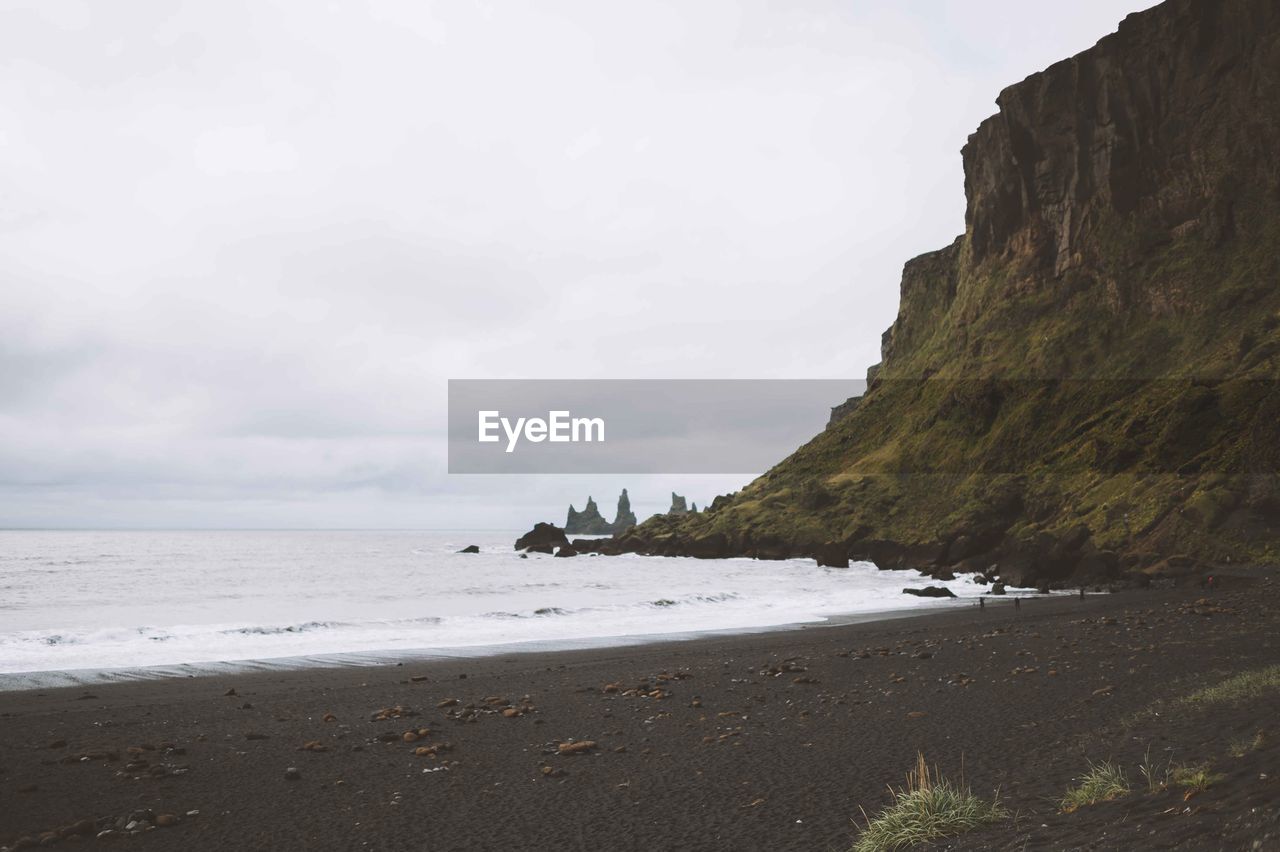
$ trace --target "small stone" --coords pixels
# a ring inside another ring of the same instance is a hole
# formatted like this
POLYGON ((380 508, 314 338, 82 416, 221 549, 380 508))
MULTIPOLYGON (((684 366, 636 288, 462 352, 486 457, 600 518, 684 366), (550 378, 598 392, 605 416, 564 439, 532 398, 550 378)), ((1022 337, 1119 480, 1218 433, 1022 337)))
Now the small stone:
POLYGON ((224 693, 224 697, 231 697, 239 695, 235 689, 235 688, 230 688, 224 693))
POLYGON ((461 702, 456 698, 447 698, 437 703, 437 708, 445 708, 457 706, 461 702))
POLYGON ((159 827, 170 827, 178 824, 179 820, 178 815, 167 813, 158 815, 154 824, 159 827))
POLYGON ((300 780, 302 777, 300 770, 295 767, 288 767, 284 773, 284 779, 293 781, 300 780))
POLYGON ((512 707, 508 707, 502 710, 502 715, 507 718, 511 718, 520 716, 521 714, 520 710, 512 707))
POLYGON ((416 731, 407 731, 403 733, 402 738, 403 742, 408 743, 412 743, 418 740, 419 737, 416 731))
POLYGON ((562 743, 558 744, 558 752, 563 755, 569 755, 586 753, 598 747, 596 741, 586 740, 582 741, 562 743))

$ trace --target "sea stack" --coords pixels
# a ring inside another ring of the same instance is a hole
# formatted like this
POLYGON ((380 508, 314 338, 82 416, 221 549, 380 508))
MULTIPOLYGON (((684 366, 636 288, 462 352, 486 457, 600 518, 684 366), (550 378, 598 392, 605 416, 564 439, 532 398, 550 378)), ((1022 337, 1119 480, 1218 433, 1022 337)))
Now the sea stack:
POLYGON ((616 534, 637 525, 637 518, 631 507, 627 490, 624 488, 619 496, 616 514, 612 532, 616 534))
POLYGON ((573 505, 570 505, 564 530, 568 534, 584 534, 588 535, 607 534, 611 533, 611 526, 599 512, 598 507, 593 498, 589 496, 585 508, 580 512, 576 511, 573 505))
POLYGON ((631 508, 627 490, 623 489, 618 500, 616 517, 611 524, 600 513, 598 507, 593 498, 589 496, 585 508, 580 512, 570 505, 564 530, 567 534, 588 535, 606 535, 620 533, 636 525, 637 519, 631 508))

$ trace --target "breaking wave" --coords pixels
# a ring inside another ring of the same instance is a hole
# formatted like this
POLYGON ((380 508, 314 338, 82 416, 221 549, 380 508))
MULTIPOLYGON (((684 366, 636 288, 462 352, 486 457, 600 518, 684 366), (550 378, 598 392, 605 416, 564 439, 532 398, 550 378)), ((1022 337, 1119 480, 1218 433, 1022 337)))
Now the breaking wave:
MULTIPOLYGON (((121 669, 354 654, 444 652, 527 643, 624 642, 646 637, 761 628, 816 621, 843 614, 952 605, 947 601, 900 594, 916 577, 857 564, 847 569, 821 568, 809 560, 773 561, 619 557, 561 559, 534 554, 523 560, 511 549, 512 533, 36 533, 2 532, 0 556, 0 689, 7 673, 121 669), (33 564, 59 563, 61 586, 78 590, 75 596, 49 596, 47 577, 34 575, 33 564), (480 544, 480 554, 456 553, 472 542, 480 544)), ((976 596, 983 589, 962 579, 943 583, 959 596, 976 596)))

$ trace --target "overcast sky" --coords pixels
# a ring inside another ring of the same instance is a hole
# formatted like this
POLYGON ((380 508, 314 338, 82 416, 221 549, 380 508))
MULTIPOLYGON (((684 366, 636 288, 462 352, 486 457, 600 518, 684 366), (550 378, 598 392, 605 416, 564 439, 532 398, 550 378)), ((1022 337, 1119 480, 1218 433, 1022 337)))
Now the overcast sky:
POLYGON ((627 485, 641 515, 664 508, 674 487, 701 503, 742 483, 744 477, 449 477, 444 470, 447 378, 861 378, 897 308, 900 266, 910 257, 945 245, 964 229, 960 148, 1004 86, 1089 46, 1148 1, 1092 0, 1033 8, 1023 0, 951 2, 559 2, 90 2, 0 3, 0 526, 253 527, 525 527, 593 494, 611 516, 618 489, 627 485))

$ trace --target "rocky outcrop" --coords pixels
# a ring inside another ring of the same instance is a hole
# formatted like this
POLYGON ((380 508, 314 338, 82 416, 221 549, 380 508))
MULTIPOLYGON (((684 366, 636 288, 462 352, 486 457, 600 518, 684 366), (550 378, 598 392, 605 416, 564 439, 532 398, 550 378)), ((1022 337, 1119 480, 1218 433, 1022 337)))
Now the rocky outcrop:
POLYGON ((676 515, 687 514, 689 511, 685 497, 672 492, 671 497, 671 506, 667 513, 670 515, 676 515))
POLYGON ((955 598, 956 596, 952 591, 944 587, 934 586, 927 586, 923 588, 903 588, 902 593, 920 597, 943 598, 955 598))
POLYGON ((565 535, 564 530, 552 524, 544 522, 537 522, 531 531, 518 538, 514 545, 516 550, 530 550, 550 553, 552 548, 568 546, 569 542, 565 535))
POLYGON ((849 398, 844 402, 831 408, 831 413, 828 422, 828 428, 852 412, 856 407, 862 396, 855 396, 849 398))
POLYGON ((619 533, 636 525, 637 519, 631 508, 627 490, 623 489, 619 497, 615 521, 609 522, 601 515, 593 498, 589 496, 584 511, 577 512, 572 504, 569 508, 565 528, 566 534, 591 535, 606 535, 619 533))
POLYGON ((1129 17, 1095 46, 1002 91, 996 112, 963 145, 967 229, 951 244, 905 264, 898 317, 882 338, 881 363, 869 371, 866 393, 835 407, 826 429, 743 490, 713 502, 707 513, 657 515, 610 546, 642 553, 817 559, 828 566, 867 560, 884 569, 917 569, 932 577, 970 573, 995 584, 1046 587, 1175 577, 1226 562, 1273 562, 1280 551, 1280 170, 1280 7, 1274 0, 1172 0, 1129 17))

